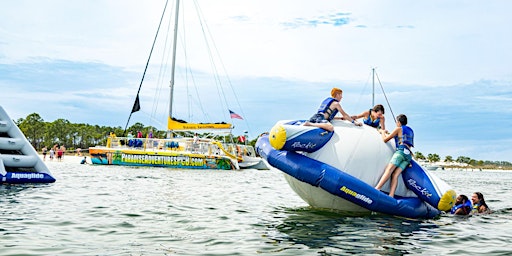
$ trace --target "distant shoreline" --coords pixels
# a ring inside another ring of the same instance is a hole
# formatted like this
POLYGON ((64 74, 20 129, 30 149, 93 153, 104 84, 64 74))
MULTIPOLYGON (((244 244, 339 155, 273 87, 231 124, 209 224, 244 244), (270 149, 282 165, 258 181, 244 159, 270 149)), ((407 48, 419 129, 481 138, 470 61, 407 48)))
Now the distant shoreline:
POLYGON ((508 169, 492 168, 478 168, 454 167, 445 167, 444 170, 449 171, 486 171, 511 171, 512 173, 512 169, 508 169))
POLYGON ((436 162, 428 162, 424 160, 419 160, 421 161, 416 160, 417 163, 422 166, 429 170, 443 169, 446 170, 471 170, 478 171, 483 170, 508 171, 512 171, 512 166, 508 165, 490 164, 489 163, 480 165, 470 165, 466 163, 450 162, 444 162, 440 161, 436 162))

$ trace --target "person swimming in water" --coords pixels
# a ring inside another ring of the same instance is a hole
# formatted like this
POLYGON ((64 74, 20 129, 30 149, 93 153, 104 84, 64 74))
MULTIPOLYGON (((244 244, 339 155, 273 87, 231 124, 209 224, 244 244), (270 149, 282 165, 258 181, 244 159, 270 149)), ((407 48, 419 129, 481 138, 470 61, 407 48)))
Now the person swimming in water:
POLYGON ((472 207, 471 201, 470 201, 466 195, 460 194, 462 195, 457 196, 455 204, 452 208, 450 212, 451 214, 460 215, 468 215, 471 213, 472 207))
POLYGON ((483 194, 479 192, 474 192, 472 196, 471 201, 473 202, 473 206, 472 213, 489 213, 491 212, 485 201, 483 194))

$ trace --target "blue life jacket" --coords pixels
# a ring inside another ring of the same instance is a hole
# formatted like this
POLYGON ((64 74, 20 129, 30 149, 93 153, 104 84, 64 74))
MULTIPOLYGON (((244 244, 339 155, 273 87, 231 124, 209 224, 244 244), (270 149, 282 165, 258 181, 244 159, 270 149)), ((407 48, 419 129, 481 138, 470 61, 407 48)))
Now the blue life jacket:
POLYGON ((459 208, 466 207, 468 208, 466 212, 466 215, 469 214, 472 208, 472 205, 470 200, 468 200, 464 203, 460 204, 453 207, 452 208, 450 212, 452 214, 454 214, 459 208))
POLYGON ((339 101, 331 97, 328 97, 322 102, 317 112, 318 113, 322 114, 327 113, 328 115, 328 116, 327 120, 330 121, 335 117, 338 112, 337 108, 333 110, 329 108, 329 107, 333 101, 334 101, 338 102, 339 101))
POLYGON ((369 112, 369 114, 367 118, 363 119, 364 124, 377 128, 380 126, 380 118, 376 118, 378 119, 372 121, 371 116, 372 109, 370 109, 369 112))
POLYGON ((414 138, 414 134, 413 130, 409 127, 405 125, 403 125, 401 126, 402 130, 402 137, 396 136, 395 135, 396 149, 405 147, 402 145, 406 145, 410 147, 414 147, 414 143, 413 142, 414 138))

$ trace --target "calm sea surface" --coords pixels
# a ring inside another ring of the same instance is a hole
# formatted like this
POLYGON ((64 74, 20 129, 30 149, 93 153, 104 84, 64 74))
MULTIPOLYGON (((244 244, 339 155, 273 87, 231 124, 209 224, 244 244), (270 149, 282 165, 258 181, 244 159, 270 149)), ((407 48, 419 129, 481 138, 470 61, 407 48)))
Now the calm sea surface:
POLYGON ((494 214, 464 217, 445 215, 433 220, 413 220, 381 215, 357 216, 344 216, 336 213, 311 209, 291 190, 280 171, 275 170, 211 171, 189 171, 154 168, 132 168, 109 166, 79 165, 79 158, 62 162, 46 162, 56 179, 57 183, 40 185, 0 185, 0 255, 335 255, 358 254, 387 255, 417 254, 428 255, 512 255, 512 209, 508 200, 512 194, 512 172, 464 171, 438 171, 434 172, 459 192, 470 196, 475 191, 482 191, 494 214))

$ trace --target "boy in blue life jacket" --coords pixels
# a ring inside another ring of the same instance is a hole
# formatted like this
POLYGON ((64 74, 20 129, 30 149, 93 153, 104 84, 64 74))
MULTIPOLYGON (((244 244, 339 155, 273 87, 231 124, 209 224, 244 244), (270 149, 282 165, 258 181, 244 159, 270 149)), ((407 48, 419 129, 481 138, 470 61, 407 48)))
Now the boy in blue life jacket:
POLYGON ((398 184, 398 178, 401 173, 410 163, 412 159, 412 153, 411 149, 414 145, 413 141, 414 139, 414 132, 407 124, 407 118, 404 114, 397 115, 396 128, 388 135, 385 130, 380 130, 384 142, 387 143, 391 139, 395 137, 396 149, 380 180, 375 188, 380 190, 385 183, 391 178, 389 196, 394 197, 395 192, 398 184))
POLYGON ((335 119, 340 120, 347 120, 351 122, 357 126, 363 125, 349 116, 343 109, 340 104, 342 97, 342 90, 338 88, 333 88, 331 91, 331 97, 326 98, 321 104, 316 114, 311 117, 304 125, 309 126, 314 126, 319 127, 331 132, 334 131, 334 128, 330 121, 335 119), (336 117, 338 111, 344 117, 336 117))

